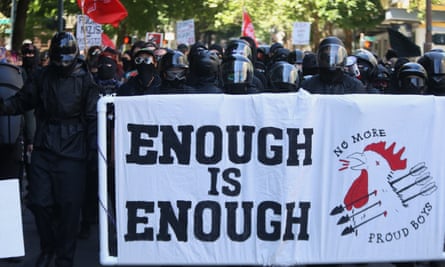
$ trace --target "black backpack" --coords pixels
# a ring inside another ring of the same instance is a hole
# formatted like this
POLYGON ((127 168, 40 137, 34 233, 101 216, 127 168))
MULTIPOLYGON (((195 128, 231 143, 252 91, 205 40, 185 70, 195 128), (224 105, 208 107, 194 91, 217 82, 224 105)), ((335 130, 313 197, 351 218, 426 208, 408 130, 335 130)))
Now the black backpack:
MULTIPOLYGON (((24 83, 21 68, 17 67, 17 66, 5 63, 0 63, 0 98, 6 99, 13 95, 22 88, 24 83)), ((16 143, 19 137, 21 131, 22 119, 22 115, 5 115, 0 117, 0 145, 11 145, 16 143)))

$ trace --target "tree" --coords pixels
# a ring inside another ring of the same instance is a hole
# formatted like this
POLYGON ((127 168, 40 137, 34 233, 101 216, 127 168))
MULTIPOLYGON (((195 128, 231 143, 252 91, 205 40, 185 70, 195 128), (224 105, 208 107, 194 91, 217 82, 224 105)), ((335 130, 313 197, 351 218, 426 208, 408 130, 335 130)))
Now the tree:
MULTIPOLYGON (((129 16, 121 22, 118 28, 114 28, 110 25, 104 25, 104 31, 111 36, 117 35, 119 45, 122 41, 123 36, 129 34, 142 39, 146 32, 153 31, 175 31, 176 22, 181 20, 194 19, 198 40, 206 41, 211 33, 217 33, 219 39, 227 39, 233 37, 239 37, 241 33, 242 11, 243 7, 249 12, 253 22, 257 38, 264 43, 271 43, 271 33, 275 31, 284 31, 288 39, 291 35, 293 22, 298 21, 307 21, 312 23, 312 42, 315 48, 321 38, 333 33, 333 29, 343 29, 347 36, 353 39, 353 33, 369 28, 375 27, 383 16, 383 11, 378 0, 296 0, 292 1, 284 0, 257 1, 215 0, 198 1, 192 0, 166 0, 162 1, 148 0, 144 1, 120 0, 127 9, 129 16)), ((20 10, 15 21, 13 47, 17 47, 24 38, 30 38, 36 35, 40 36, 44 41, 48 40, 57 29, 57 1, 29 0, 15 0, 20 6, 20 10)), ((64 9, 65 15, 71 15, 80 14, 80 10, 75 0, 64 1, 64 9)), ((10 14, 12 0, 0 2, 0 11, 6 14, 10 14)))

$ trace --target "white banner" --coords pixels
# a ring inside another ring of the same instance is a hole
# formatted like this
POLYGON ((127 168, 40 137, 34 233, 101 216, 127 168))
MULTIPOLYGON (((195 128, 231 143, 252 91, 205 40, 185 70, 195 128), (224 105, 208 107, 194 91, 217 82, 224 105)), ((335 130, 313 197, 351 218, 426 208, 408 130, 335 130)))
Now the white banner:
POLYGON ((118 264, 269 265, 427 260, 442 258, 444 239, 444 192, 445 158, 444 126, 445 98, 425 96, 353 95, 311 95, 301 89, 300 93, 241 95, 157 95, 115 98, 115 143, 118 264))
POLYGON ((178 21, 176 24, 176 35, 177 41, 176 39, 177 44, 184 44, 191 45, 195 43, 195 33, 194 20, 192 19, 188 19, 190 20, 178 21))
POLYGON ((77 18, 76 37, 79 47, 81 51, 88 48, 92 46, 101 46, 102 42, 102 25, 97 23, 92 20, 86 15, 78 15, 77 18))
POLYGON ((311 23, 309 22, 295 22, 293 25, 292 40, 292 44, 295 45, 309 45, 310 43, 310 35, 311 23))
POLYGON ((0 180, 0 238, 0 258, 19 257, 25 255, 22 222, 22 213, 20 200, 19 179, 8 179, 6 180, 0 180))

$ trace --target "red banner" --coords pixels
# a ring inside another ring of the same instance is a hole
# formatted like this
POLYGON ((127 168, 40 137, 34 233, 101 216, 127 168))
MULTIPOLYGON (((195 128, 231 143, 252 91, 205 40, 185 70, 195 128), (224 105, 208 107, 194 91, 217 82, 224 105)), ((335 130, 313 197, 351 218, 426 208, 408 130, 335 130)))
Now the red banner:
POLYGON ((126 9, 119 0, 77 0, 78 5, 84 14, 91 18, 94 22, 101 24, 110 24, 114 26, 114 27, 118 27, 120 21, 127 17, 128 13, 126 9))

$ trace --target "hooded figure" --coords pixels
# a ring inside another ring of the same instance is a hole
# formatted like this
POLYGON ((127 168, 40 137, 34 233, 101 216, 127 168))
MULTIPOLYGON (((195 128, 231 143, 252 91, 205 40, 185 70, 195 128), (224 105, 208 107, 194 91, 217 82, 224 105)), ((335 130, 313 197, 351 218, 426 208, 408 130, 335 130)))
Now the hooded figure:
POLYGON ((153 50, 149 48, 142 48, 137 51, 134 56, 134 60, 135 67, 137 71, 137 76, 132 77, 119 88, 117 92, 117 96, 130 96, 135 95, 156 94, 160 93, 161 79, 156 69, 157 65, 156 59, 153 50))

